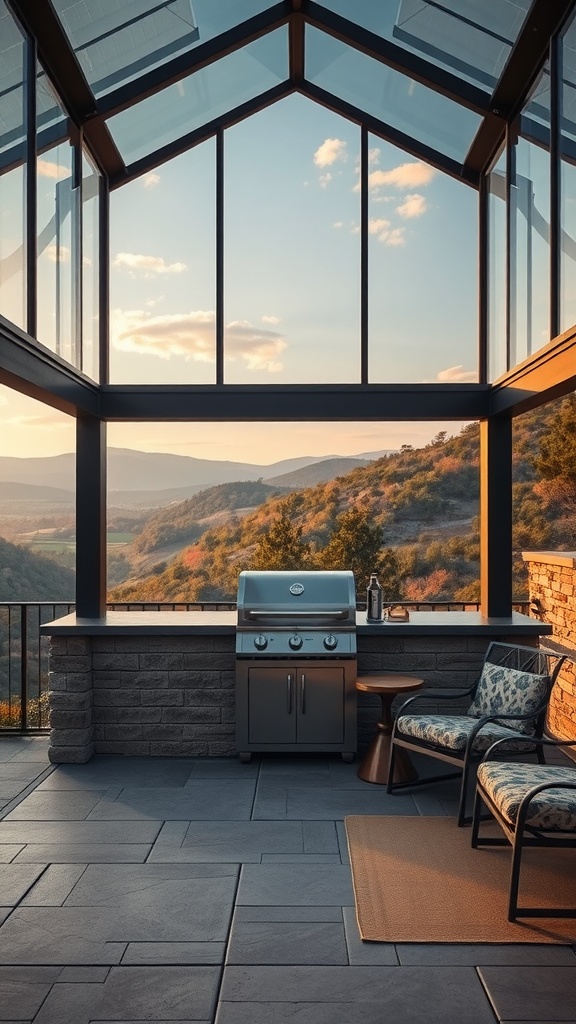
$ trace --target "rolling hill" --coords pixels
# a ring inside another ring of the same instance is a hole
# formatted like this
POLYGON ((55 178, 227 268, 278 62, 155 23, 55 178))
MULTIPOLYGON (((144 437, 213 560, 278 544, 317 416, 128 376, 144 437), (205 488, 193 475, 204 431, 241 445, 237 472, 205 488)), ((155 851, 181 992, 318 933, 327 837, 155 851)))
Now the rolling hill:
POLYGON ((23 548, 0 539, 0 602, 46 601, 53 602, 72 602, 75 598, 75 580, 74 573, 68 569, 57 564, 51 559, 29 552, 23 548))

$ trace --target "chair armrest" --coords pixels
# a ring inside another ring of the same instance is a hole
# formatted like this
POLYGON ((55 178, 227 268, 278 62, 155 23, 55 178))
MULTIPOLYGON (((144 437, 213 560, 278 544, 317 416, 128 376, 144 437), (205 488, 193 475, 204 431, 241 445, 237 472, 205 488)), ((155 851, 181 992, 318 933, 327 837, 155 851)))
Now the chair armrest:
POLYGON ((435 699, 442 700, 452 700, 459 699, 464 697, 471 696, 477 685, 476 683, 471 687, 462 691, 456 691, 442 692, 434 690, 419 691, 417 694, 410 697, 399 707, 396 717, 398 717, 404 712, 407 707, 416 701, 424 699, 425 700, 435 699))
MULTIPOLYGON (((524 741, 528 745, 532 746, 537 745, 553 747, 562 747, 567 746, 576 748, 576 740, 558 740, 545 737, 537 737, 519 733, 514 738, 514 742, 519 742, 524 741)), ((504 737, 497 740, 490 746, 482 757, 481 762, 492 760, 494 751, 499 752, 495 749, 510 742, 510 737, 504 737)))

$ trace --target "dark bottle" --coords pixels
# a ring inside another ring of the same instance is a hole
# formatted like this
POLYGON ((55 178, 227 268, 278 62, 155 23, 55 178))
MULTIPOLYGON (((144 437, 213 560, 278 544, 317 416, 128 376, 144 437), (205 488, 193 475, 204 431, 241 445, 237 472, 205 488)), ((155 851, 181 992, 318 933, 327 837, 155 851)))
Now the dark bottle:
POLYGON ((366 620, 369 622, 376 622, 382 619, 383 606, 382 589, 378 581, 377 574, 372 572, 367 590, 366 620))

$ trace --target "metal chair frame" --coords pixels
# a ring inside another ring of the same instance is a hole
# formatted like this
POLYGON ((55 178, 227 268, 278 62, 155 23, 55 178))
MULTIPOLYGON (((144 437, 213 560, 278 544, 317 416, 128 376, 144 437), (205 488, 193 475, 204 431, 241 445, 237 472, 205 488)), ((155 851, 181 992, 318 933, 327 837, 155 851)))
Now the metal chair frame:
MULTIPOLYGON (((536 785, 527 790, 519 806, 516 822, 511 824, 502 814, 482 785, 477 779, 472 826, 471 844, 474 849, 484 846, 511 846, 512 850, 508 910, 508 920, 512 922, 519 918, 534 917, 554 917, 569 918, 576 917, 576 908, 518 907, 518 897, 522 855, 524 848, 565 848, 576 849, 576 832, 539 829, 526 824, 531 802, 535 796, 550 789, 563 789, 576 791, 576 764, 573 783, 558 781, 536 785), (483 804, 491 811, 487 818, 494 817, 504 833, 504 837, 480 837, 480 821, 485 819, 481 812, 483 804)), ((536 741, 542 747, 546 745, 555 747, 570 746, 576 748, 575 740, 563 741, 541 738, 536 741)), ((498 753, 497 748, 507 740, 498 740, 484 755, 482 762, 492 759, 498 753)), ((534 743, 534 737, 526 737, 526 741, 534 743)))
MULTIPOLYGON (((534 741, 542 736, 551 691, 565 656, 537 648, 494 641, 489 644, 484 658, 483 667, 488 662, 519 670, 548 676, 546 697, 540 706, 527 715, 514 715, 498 713, 480 717, 471 731, 464 750, 452 750, 418 738, 404 735, 399 730, 399 720, 414 703, 423 699, 453 700, 468 697, 472 703, 482 674, 469 689, 443 693, 436 691, 422 691, 403 703, 396 715, 391 738, 387 793, 392 793, 398 789, 423 785, 461 777, 460 795, 456 823, 460 827, 472 823, 472 814, 467 814, 466 799, 470 775, 482 758, 485 751, 474 752, 474 740, 486 723, 507 721, 512 729, 522 721, 534 721, 534 735, 529 737, 519 732, 518 737, 534 741), (393 782, 395 757, 395 752, 398 747, 424 754, 459 767, 450 773, 420 778, 408 783, 393 782)), ((545 763, 543 752, 538 745, 535 752, 539 763, 545 763)))

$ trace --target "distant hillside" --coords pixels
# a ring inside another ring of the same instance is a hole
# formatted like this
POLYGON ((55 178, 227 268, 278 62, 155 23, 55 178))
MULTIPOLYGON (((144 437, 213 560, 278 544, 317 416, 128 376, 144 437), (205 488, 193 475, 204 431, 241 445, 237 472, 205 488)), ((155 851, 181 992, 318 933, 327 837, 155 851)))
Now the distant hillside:
POLYGON ((359 459, 342 457, 327 459, 310 465, 301 469, 266 479, 268 484, 295 489, 310 487, 336 478, 352 471, 353 469, 368 465, 368 461, 359 459))
MULTIPOLYGON (((479 548, 478 529, 479 473, 479 425, 472 423, 463 428, 459 435, 448 439, 441 433, 431 443, 417 450, 405 445, 401 451, 359 467, 336 479, 291 493, 290 523, 309 547, 309 561, 319 565, 342 512, 350 509, 369 510, 372 522, 381 529, 382 551, 393 550, 396 565, 397 599, 416 601, 479 600, 479 548)), ((277 522, 285 497, 271 497, 240 520, 210 529, 176 556, 172 562, 146 578, 128 580, 111 593, 114 600, 234 600, 239 570, 249 567, 260 540, 277 522)), ((555 408, 549 406, 518 418, 514 423, 513 498, 516 599, 525 597, 525 573, 519 551, 528 549, 566 546, 573 529, 539 488, 532 460, 555 408)))
POLYGON ((75 504, 75 495, 73 491, 49 486, 28 484, 17 482, 3 481, 0 485, 0 503, 4 501, 26 501, 75 504))
POLYGON ((33 554, 24 548, 12 544, 0 538, 0 602, 49 601, 73 602, 75 598, 75 580, 74 573, 42 555, 33 554))
MULTIPOLYGON (((110 448, 108 458, 108 486, 111 491, 125 493, 132 491, 157 491, 187 488, 202 489, 223 483, 264 479, 300 469, 308 465, 324 460, 326 456, 318 457, 306 456, 278 461, 269 465, 200 459, 167 453, 145 452, 128 449, 110 448)), ((29 458, 0 457, 0 482, 10 482, 55 487, 73 491, 75 478, 75 454, 67 453, 58 456, 29 458)))
POLYGON ((167 507, 149 520, 132 545, 133 552, 140 555, 177 544, 184 546, 191 543, 206 531, 199 522, 219 512, 240 509, 251 509, 260 505, 269 498, 284 493, 281 488, 259 482, 238 482, 219 485, 205 490, 187 500, 167 507))

